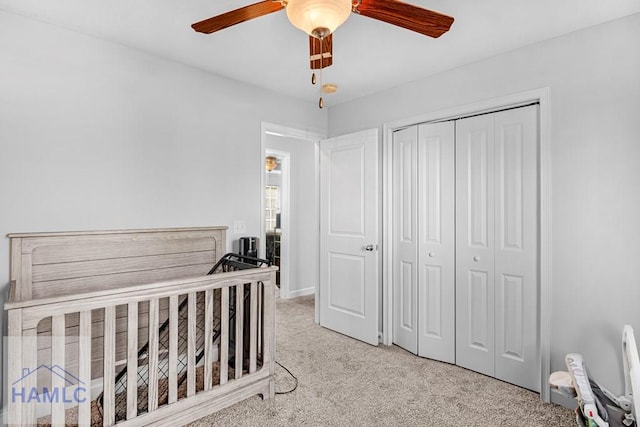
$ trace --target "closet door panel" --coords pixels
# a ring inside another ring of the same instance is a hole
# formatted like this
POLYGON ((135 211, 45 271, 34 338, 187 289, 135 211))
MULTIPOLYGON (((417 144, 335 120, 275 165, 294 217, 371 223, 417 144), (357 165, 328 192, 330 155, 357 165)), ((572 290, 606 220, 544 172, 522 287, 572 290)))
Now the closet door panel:
POLYGON ((394 238, 393 257, 393 342, 411 352, 417 353, 418 316, 417 311, 417 247, 418 243, 417 228, 417 155, 418 131, 416 126, 394 132, 393 147, 393 225, 394 238))
POLYGON ((446 122, 420 125, 418 131, 418 223, 419 237, 418 260, 419 267, 418 302, 419 333, 418 338, 418 355, 450 363, 455 363, 455 207, 454 189, 455 185, 454 138, 454 121, 446 122))
POLYGON ((495 335, 494 330, 495 291, 494 280, 494 178, 494 121, 492 115, 484 115, 456 121, 456 309, 456 364, 489 375, 494 376, 495 335))
POLYGON ((540 391, 540 363, 537 338, 538 288, 537 267, 538 263, 537 200, 537 105, 495 113, 496 189, 496 237, 495 260, 496 286, 496 368, 495 377, 536 391, 540 391))

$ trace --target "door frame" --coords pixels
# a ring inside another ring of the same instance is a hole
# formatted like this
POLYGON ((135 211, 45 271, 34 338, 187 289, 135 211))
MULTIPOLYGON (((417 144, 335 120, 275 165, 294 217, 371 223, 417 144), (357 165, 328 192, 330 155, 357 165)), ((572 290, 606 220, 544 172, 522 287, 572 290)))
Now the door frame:
MULTIPOLYGON (((382 234, 383 248, 391 248, 393 243, 393 225, 391 220, 393 212, 393 180, 393 132, 402 128, 423 123, 451 120, 467 116, 495 111, 501 109, 522 106, 532 102, 539 102, 539 164, 538 168, 539 202, 539 307, 538 331, 540 342, 540 372, 541 376, 540 399, 546 402, 550 402, 550 388, 547 380, 550 373, 551 305, 552 280, 551 273, 551 162, 550 149, 551 145, 550 126, 550 87, 545 87, 468 104, 461 105, 438 111, 383 123, 382 188, 383 229, 382 234)), ((382 253, 383 277, 383 323, 382 340, 385 345, 392 345, 393 339, 393 270, 392 251, 388 250, 382 253)))
MULTIPOLYGON (((282 137, 299 139, 311 142, 314 144, 315 181, 314 196, 316 203, 319 209, 319 141, 326 138, 326 133, 319 131, 314 131, 302 130, 282 125, 275 124, 263 121, 261 124, 261 142, 259 162, 260 172, 260 228, 259 257, 264 257, 266 253, 266 242, 264 194, 264 188, 266 181, 266 173, 264 159, 266 155, 266 151, 274 152, 276 150, 266 150, 267 135, 282 137)), ((285 250, 282 257, 282 263, 285 267, 290 266, 289 254, 288 250, 290 237, 287 232, 286 241, 284 234, 282 237, 282 245, 285 250)), ((315 275, 316 282, 315 286, 316 300, 319 293, 319 258, 315 275)), ((286 290, 281 284, 281 298, 289 298, 288 282, 286 290)), ((315 322, 319 324, 319 308, 317 302, 315 305, 315 322)), ((319 245, 319 210, 318 212, 318 225, 316 233, 317 240, 319 245)))

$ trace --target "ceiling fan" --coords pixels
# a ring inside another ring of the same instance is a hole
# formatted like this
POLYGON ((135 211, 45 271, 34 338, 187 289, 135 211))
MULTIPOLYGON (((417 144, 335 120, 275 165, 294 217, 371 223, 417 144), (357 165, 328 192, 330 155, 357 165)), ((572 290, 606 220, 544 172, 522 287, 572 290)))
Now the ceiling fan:
MULTIPOLYGON (((286 9, 287 17, 293 25, 309 35, 310 57, 311 70, 322 69, 332 65, 332 34, 336 28, 346 21, 350 14, 354 13, 404 28, 430 37, 437 38, 449 30, 454 20, 452 17, 433 11, 396 0, 264 0, 193 24, 192 28, 198 32, 209 34, 246 21, 286 9)), ((312 74, 312 83, 316 84, 316 76, 312 74)), ((320 96, 319 107, 323 107, 323 100, 320 96)))

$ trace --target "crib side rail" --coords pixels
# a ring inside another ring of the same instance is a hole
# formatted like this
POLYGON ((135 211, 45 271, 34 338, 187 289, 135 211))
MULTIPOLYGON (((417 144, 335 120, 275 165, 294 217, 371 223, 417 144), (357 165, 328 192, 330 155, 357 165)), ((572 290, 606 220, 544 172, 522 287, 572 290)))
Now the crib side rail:
MULTIPOLYGON (((47 416, 52 425, 64 425, 72 417, 81 425, 90 425, 92 414, 92 386, 102 386, 102 425, 145 425, 160 421, 172 411, 193 409, 207 399, 219 397, 259 380, 272 379, 275 337, 275 268, 271 267, 133 287, 113 293, 95 292, 68 297, 6 303, 5 308, 8 312, 8 425, 35 425, 41 416, 43 405, 49 408, 47 416), (126 368, 124 392, 116 390, 116 374, 126 368), (46 347, 43 351, 42 321, 47 325, 46 347), (179 311, 179 299, 188 301, 186 312, 179 311), (140 387, 140 371, 145 371, 146 386, 140 387), (158 328, 168 318, 166 337, 158 328), (148 341, 146 354, 141 358, 139 350, 148 341), (115 403, 123 397, 125 402, 124 410, 115 403), (246 290, 248 297, 246 306, 243 297, 246 290), (96 368, 97 352, 101 358, 96 368), (182 377, 187 387, 180 387, 182 377), (213 346, 214 335, 220 337, 213 346), (214 375, 214 361, 218 366, 214 375), (198 344, 203 351, 198 355, 198 344)), ((265 394, 273 395, 272 380, 265 394)))

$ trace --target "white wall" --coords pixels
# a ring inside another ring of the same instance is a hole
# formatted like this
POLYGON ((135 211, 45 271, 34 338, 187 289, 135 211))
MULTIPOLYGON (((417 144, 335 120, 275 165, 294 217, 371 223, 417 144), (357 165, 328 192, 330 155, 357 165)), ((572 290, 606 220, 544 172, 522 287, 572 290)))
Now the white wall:
MULTIPOLYGON (((260 173, 265 168, 261 152, 261 124, 262 120, 311 131, 325 131, 327 116, 315 106, 242 84, 130 49, 0 11, 0 237, 0 304, 8 281, 9 241, 3 236, 11 232, 223 225, 232 226, 234 220, 246 221, 246 235, 258 235, 260 231, 260 173)), ((239 237, 229 230, 229 243, 239 237)))
MULTIPOLYGON (((232 225, 234 220, 246 220, 246 235, 258 235, 260 228, 260 177, 264 162, 260 150, 260 121, 323 133, 328 119, 317 107, 244 85, 116 45, 2 12, 0 14, 0 236, 9 232, 209 225, 232 225)), ((583 352, 593 375, 616 392, 621 392, 622 373, 619 343, 622 324, 631 323, 640 336, 640 220, 640 119, 640 15, 636 15, 525 48, 329 109, 329 133, 335 135, 381 125, 389 121, 545 86, 551 87, 552 108, 553 264, 552 369, 561 369, 565 352, 583 352)), ((0 288, 8 283, 8 239, 0 247, 0 288)))
POLYGON ((583 352, 592 375, 613 391, 622 394, 621 333, 623 324, 631 323, 640 338, 640 185, 640 14, 632 16, 524 48, 331 108, 329 112, 329 134, 336 135, 381 125, 387 122, 548 86, 551 94, 552 222, 552 329, 551 370, 564 369, 564 355, 569 352, 583 352))
MULTIPOLYGON (((289 243, 288 253, 290 257, 289 266, 289 294, 283 297, 292 297, 314 293, 318 280, 318 252, 319 248, 318 229, 318 204, 316 192, 316 173, 315 142, 297 138, 278 136, 267 134, 265 141, 265 148, 290 154, 289 166, 290 174, 289 185, 290 191, 289 198, 290 202, 289 243)), ((281 223, 285 223, 284 217, 281 223)))

